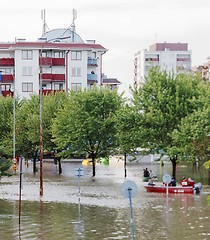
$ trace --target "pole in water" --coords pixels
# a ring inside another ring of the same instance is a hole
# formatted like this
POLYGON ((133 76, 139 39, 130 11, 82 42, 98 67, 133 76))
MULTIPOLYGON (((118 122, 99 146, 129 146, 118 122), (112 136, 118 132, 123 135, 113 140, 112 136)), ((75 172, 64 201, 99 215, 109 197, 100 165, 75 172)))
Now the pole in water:
POLYGON ((136 196, 137 190, 137 184, 136 186, 135 182, 127 180, 128 181, 125 181, 122 185, 121 189, 122 191, 122 195, 123 193, 124 197, 129 198, 130 208, 130 220, 131 226, 132 240, 134 240, 134 226, 133 217, 132 202, 132 198, 136 196))
POLYGON ((84 175, 84 169, 82 168, 76 168, 75 171, 75 176, 78 177, 78 192, 80 196, 80 177, 84 175))
POLYGON ((130 188, 128 188, 129 195, 130 209, 130 220, 132 232, 132 240, 134 239, 134 226, 133 219, 132 204, 132 200, 131 193, 132 189, 130 188))
POLYGON ((21 157, 19 157, 19 165, 20 163, 19 167, 20 175, 19 192, 19 226, 21 222, 21 198, 23 185, 23 181, 22 177, 23 173, 23 158, 21 157))

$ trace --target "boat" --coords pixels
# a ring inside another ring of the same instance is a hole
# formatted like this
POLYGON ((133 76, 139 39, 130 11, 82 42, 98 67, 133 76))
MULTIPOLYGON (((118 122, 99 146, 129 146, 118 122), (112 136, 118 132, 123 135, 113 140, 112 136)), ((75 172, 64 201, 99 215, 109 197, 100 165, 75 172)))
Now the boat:
MULTIPOLYGON (((148 182, 150 178, 151 177, 143 177, 143 182, 148 182)), ((158 181, 158 180, 157 176, 154 176, 153 179, 153 181, 158 181)))
MULTIPOLYGON (((193 186, 188 186, 184 187, 180 186, 168 186, 168 192, 168 193, 179 194, 194 194, 195 191, 194 190, 193 186)), ((165 186, 148 185, 146 186, 144 186, 147 192, 163 193, 167 193, 167 187, 165 186)))

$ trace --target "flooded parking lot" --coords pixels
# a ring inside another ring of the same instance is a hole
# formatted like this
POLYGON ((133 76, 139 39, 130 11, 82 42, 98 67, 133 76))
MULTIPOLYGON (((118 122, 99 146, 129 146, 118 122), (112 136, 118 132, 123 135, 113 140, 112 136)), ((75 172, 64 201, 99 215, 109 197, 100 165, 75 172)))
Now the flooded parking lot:
MULTIPOLYGON (((44 169, 44 194, 42 198, 39 197, 39 174, 33 175, 31 163, 25 171, 23 182, 21 212, 21 223, 19 226, 19 175, 13 176, 9 178, 3 178, 0 182, 0 239, 4 240, 21 239, 73 239, 99 240, 106 239, 131 239, 131 232, 129 199, 124 197, 121 190, 124 180, 124 175, 123 162, 114 162, 107 166, 97 164, 96 169, 96 177, 92 180, 92 166, 84 167, 84 176, 80 178, 80 182, 75 175, 75 169, 82 167, 81 163, 71 163, 67 162, 62 164, 63 173, 59 177, 57 166, 50 162, 43 163, 44 169)), ((142 180, 142 171, 146 164, 131 164, 127 166, 128 168, 128 179, 136 183, 138 189, 137 196, 132 200, 135 240, 144 239, 164 239, 175 240, 179 239, 202 240, 210 238, 210 207, 208 199, 208 194, 192 195, 194 194, 182 195, 171 194, 167 198, 165 194, 147 193, 144 188, 145 183, 142 180)), ((157 164, 148 165, 153 171, 160 175, 170 171, 170 165, 167 165, 162 168, 157 164)))

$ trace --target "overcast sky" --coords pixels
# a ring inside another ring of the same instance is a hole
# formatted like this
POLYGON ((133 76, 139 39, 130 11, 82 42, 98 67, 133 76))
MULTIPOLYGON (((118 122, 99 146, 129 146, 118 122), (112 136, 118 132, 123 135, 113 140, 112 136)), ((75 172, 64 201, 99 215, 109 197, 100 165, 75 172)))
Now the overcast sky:
POLYGON ((133 62, 134 54, 140 50, 148 47, 155 42, 179 42, 188 43, 189 50, 192 50, 192 65, 198 65, 207 61, 207 57, 210 56, 210 0, 110 0, 75 0, 77 1, 65 0, 56 1, 48 0, 39 1, 19 0, 17 1, 11 0, 1 2, 0 27, 0 42, 13 41, 17 38, 25 38, 29 41, 36 41, 42 34, 42 29, 41 10, 46 9, 46 22, 50 30, 57 28, 68 28, 72 22, 72 10, 77 9, 76 31, 83 40, 92 39, 109 50, 104 56, 103 71, 109 77, 115 77, 122 82, 122 89, 128 92, 128 88, 133 82, 133 62))

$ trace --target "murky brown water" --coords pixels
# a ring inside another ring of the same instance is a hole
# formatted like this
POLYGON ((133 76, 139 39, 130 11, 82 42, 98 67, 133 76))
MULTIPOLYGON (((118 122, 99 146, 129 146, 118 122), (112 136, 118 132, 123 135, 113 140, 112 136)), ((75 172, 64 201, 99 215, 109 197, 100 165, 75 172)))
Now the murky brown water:
MULTIPOLYGON (((75 169, 81 166, 79 163, 63 163, 63 174, 60 176, 56 175, 57 170, 55 165, 50 163, 44 163, 44 195, 41 201, 39 195, 39 174, 35 175, 31 174, 31 165, 26 170, 23 183, 20 226, 18 213, 19 205, 19 175, 8 178, 3 178, 0 182, 0 240, 33 239, 47 240, 70 239, 75 240, 79 239, 92 240, 125 239, 131 239, 131 232, 129 200, 122 195, 121 191, 121 187, 124 180, 123 163, 119 162, 109 166, 97 165, 96 172, 96 177, 94 182, 91 177, 91 167, 84 167, 84 175, 80 180, 80 196, 79 193, 79 182, 75 175, 75 169)), ((170 195, 167 199, 165 194, 147 193, 144 189, 144 184, 141 179, 142 169, 147 165, 128 165, 128 179, 135 182, 138 188, 138 192, 136 197, 132 199, 135 240, 158 240, 162 239, 173 240, 205 240, 210 239, 210 205, 208 199, 208 194, 192 195, 170 195)), ((147 166, 159 175, 170 172, 170 165, 166 165, 162 168, 155 164, 147 166)), ((178 174, 182 175, 187 173, 185 167, 178 169, 178 174)))

